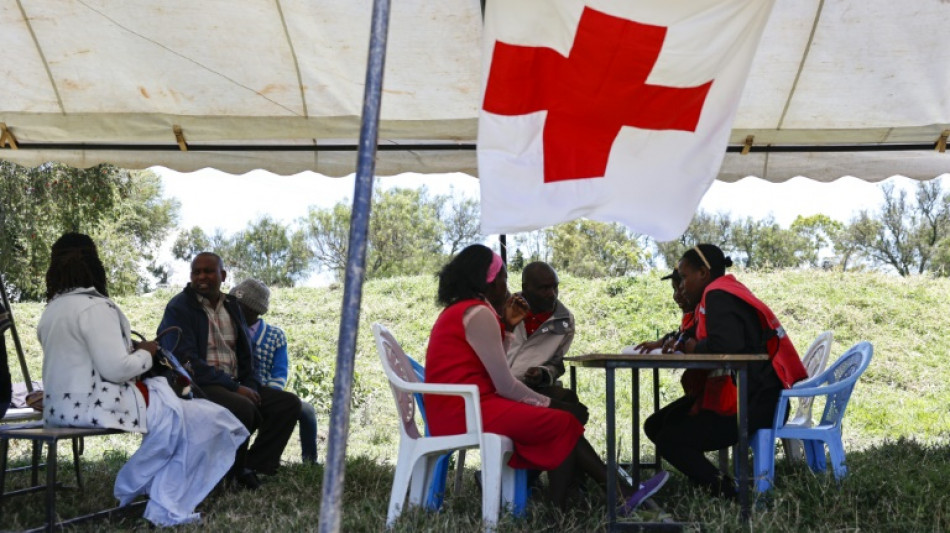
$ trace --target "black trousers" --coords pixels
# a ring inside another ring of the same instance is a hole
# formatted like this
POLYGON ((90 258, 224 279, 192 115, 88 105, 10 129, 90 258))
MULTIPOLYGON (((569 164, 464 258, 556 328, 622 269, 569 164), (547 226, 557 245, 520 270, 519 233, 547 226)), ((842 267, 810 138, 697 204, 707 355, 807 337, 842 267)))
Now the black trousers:
POLYGON ((715 494, 733 494, 734 490, 731 480, 726 476, 726 482, 718 468, 705 457, 704 452, 717 450, 729 447, 737 443, 738 435, 736 417, 720 415, 705 409, 694 415, 688 414, 695 400, 684 396, 667 405, 645 420, 644 429, 647 436, 656 446, 658 453, 673 466, 688 477, 693 482, 707 488, 715 494))
POLYGON ((236 416, 252 435, 257 430, 257 434, 252 446, 248 447, 250 436, 237 451, 232 471, 239 474, 245 467, 264 474, 273 475, 279 467, 281 455, 296 425, 301 409, 299 398, 292 393, 264 386, 258 391, 262 401, 258 406, 247 398, 218 385, 206 385, 201 388, 209 400, 226 408, 236 416))

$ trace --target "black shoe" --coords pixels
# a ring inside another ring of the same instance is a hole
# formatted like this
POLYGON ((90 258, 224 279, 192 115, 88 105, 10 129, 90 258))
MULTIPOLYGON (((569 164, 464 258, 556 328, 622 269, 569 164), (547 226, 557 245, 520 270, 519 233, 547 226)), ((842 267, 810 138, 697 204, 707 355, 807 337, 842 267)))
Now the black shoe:
POLYGON ((255 490, 260 489, 261 483, 254 470, 245 468, 240 474, 236 476, 236 483, 239 488, 247 490, 255 490))

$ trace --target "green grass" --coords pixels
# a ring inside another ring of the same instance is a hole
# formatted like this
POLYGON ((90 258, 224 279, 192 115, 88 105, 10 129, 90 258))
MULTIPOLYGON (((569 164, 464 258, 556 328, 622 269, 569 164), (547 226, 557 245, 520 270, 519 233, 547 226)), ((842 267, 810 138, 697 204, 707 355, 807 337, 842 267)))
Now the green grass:
MULTIPOLYGON (((950 310, 950 279, 807 271, 771 273, 739 273, 739 278, 773 308, 802 352, 819 332, 830 329, 835 333, 832 358, 862 339, 874 343, 875 357, 856 388, 844 422, 850 474, 840 488, 831 478, 779 460, 775 491, 757 507, 750 526, 759 531, 942 531, 950 529, 950 349, 942 337, 950 310)), ((343 531, 382 531, 398 441, 394 406, 375 351, 369 325, 378 321, 390 328, 410 355, 422 360, 428 332, 439 310, 434 305, 435 281, 430 275, 369 282, 364 291, 344 497, 343 531)), ((609 352, 674 328, 678 322, 668 283, 659 281, 660 272, 634 278, 591 280, 569 277, 562 279, 562 300, 575 312, 579 331, 571 353, 609 352)), ((275 289, 268 319, 288 331, 293 369, 290 387, 317 406, 320 420, 320 456, 324 455, 342 288, 275 289)), ((299 447, 294 436, 283 457, 286 467, 257 493, 215 494, 202 505, 204 523, 181 530, 203 529, 253 531, 314 530, 319 514, 322 467, 299 464, 299 447)), ((140 440, 135 435, 88 440, 84 462, 86 492, 62 491, 58 508, 64 518, 110 505, 114 475, 140 440)), ((712 500, 693 491, 682 476, 676 475, 655 499, 676 520, 702 523, 705 530, 743 531, 737 506, 712 500)), ((567 514, 533 500, 526 521, 502 520, 500 531, 588 531, 603 528, 604 499, 593 490, 567 514)), ((469 471, 461 495, 450 494, 443 513, 406 512, 397 524, 396 531, 480 531, 480 499, 469 471)), ((579 395, 592 409, 587 434, 597 450, 604 450, 603 375, 596 370, 579 370, 579 395)), ((172 290, 118 300, 136 330, 152 335, 172 290)), ((31 494, 5 502, 0 529, 21 529, 43 522, 43 497, 31 494)), ((39 378, 42 361, 34 330, 43 305, 26 303, 13 306, 33 377, 39 378)), ((93 522, 79 530, 123 530, 147 527, 141 518, 93 522)), ((679 394, 678 373, 661 372, 661 395, 666 402, 679 394)), ((23 446, 13 446, 10 457, 24 465, 29 454, 23 446)), ((21 487, 28 476, 15 473, 7 482, 21 487)), ((629 382, 620 379, 617 397, 629 395, 629 382)), ((629 457, 629 436, 621 441, 623 455, 629 457)), ((629 406, 619 408, 620 425, 629 414, 629 406)), ((64 467, 60 477, 68 480, 69 470, 64 467)), ((60 464, 69 464, 65 450, 60 464)))

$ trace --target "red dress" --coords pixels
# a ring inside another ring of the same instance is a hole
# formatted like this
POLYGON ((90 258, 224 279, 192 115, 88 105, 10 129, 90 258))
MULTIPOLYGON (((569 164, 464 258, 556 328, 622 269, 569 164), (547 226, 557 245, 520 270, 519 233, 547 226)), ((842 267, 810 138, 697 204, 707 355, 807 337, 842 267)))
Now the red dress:
MULTIPOLYGON (((466 310, 476 305, 487 305, 482 300, 471 299, 453 304, 442 312, 436 322, 431 333, 426 356, 425 381, 430 383, 475 384, 480 390, 483 431, 508 436, 514 442, 514 452, 509 462, 512 468, 551 470, 561 465, 585 430, 576 417, 565 411, 530 405, 508 399, 498 395, 489 374, 476 353, 466 340, 463 319, 466 310)), ((456 397, 424 395, 424 404, 431 434, 437 436, 458 434, 466 432, 463 399, 456 397)))

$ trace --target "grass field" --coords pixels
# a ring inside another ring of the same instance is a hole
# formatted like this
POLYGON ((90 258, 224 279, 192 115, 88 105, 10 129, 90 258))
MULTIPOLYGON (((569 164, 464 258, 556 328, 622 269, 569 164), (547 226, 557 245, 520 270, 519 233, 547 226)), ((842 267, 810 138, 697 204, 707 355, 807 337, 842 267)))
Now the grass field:
MULTIPOLYGON (((834 330, 833 358, 861 339, 870 341, 876 350, 870 367, 858 383, 845 419, 845 443, 850 474, 840 488, 831 478, 779 460, 775 490, 757 506, 750 527, 758 531, 950 531, 950 350, 944 336, 950 310, 949 279, 904 278, 875 274, 798 271, 769 273, 738 273, 739 278, 772 307, 801 351, 823 330, 834 330)), ((343 531, 382 531, 398 440, 395 409, 375 352, 369 325, 378 321, 390 328, 410 355, 422 360, 428 331, 437 314, 434 277, 422 276, 369 282, 364 291, 344 497, 343 531)), ((678 322, 668 283, 659 281, 660 272, 632 278, 591 280, 569 277, 562 279, 561 298, 576 316, 578 333, 571 354, 612 351, 674 328, 678 322)), ((289 386, 318 407, 322 461, 336 353, 341 287, 274 290, 268 321, 286 329, 290 343, 292 378, 289 386)), ((317 528, 322 467, 301 464, 299 446, 294 437, 283 456, 286 467, 255 493, 213 494, 202 506, 204 522, 181 530, 302 531, 317 528)), ((64 517, 112 505, 112 484, 116 471, 137 446, 140 437, 120 436, 88 440, 83 465, 88 484, 85 492, 62 491, 58 508, 64 517)), ((705 530, 743 531, 736 505, 712 500, 692 490, 683 477, 676 474, 654 500, 676 520, 702 523, 705 530)), ((527 520, 503 519, 500 531, 586 531, 603 529, 605 502, 594 490, 569 513, 561 513, 540 502, 531 502, 527 520)), ((397 524, 396 531, 480 531, 480 498, 469 471, 461 495, 450 494, 443 513, 406 512, 397 524)), ((603 375, 593 370, 579 370, 579 395, 592 409, 587 435, 597 449, 604 451, 603 375)), ((172 290, 117 300, 137 330, 152 335, 172 290)), ((0 530, 16 530, 42 523, 43 497, 34 495, 9 500, 3 505, 0 530)), ((26 303, 13 306, 34 379, 40 378, 42 360, 34 330, 43 305, 26 303)), ((81 531, 145 529, 145 521, 132 517, 83 525, 81 531)), ((662 372, 661 394, 664 402, 679 396, 678 373, 662 372)), ((13 446, 10 457, 24 465, 28 455, 24 446, 13 446)), ((8 486, 23 486, 28 475, 10 476, 8 486)), ((618 397, 629 395, 629 382, 619 385, 618 397)), ((630 457, 629 438, 620 444, 623 456, 630 457)), ((630 408, 618 405, 620 425, 630 408)))

